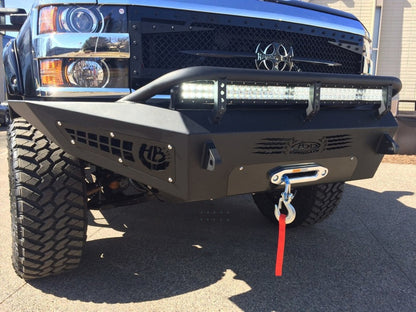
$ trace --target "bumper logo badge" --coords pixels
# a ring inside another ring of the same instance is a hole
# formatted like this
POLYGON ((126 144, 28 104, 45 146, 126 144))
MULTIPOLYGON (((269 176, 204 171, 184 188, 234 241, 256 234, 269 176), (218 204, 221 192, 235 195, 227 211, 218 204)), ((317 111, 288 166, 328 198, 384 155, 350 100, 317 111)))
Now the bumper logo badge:
POLYGON ((157 146, 149 146, 146 144, 142 144, 139 153, 139 157, 144 166, 153 171, 161 171, 167 169, 169 166, 169 152, 165 149, 161 147, 157 146))

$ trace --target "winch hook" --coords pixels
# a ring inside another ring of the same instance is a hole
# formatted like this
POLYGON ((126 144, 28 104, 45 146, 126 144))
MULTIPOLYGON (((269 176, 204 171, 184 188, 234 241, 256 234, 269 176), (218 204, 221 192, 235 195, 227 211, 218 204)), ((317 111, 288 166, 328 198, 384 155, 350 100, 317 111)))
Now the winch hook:
POLYGON ((285 221, 286 225, 291 223, 295 220, 296 216, 296 211, 294 207, 291 203, 295 195, 291 193, 291 186, 290 179, 285 175, 282 176, 282 181, 285 185, 285 190, 281 194, 278 204, 275 204, 275 207, 274 214, 277 220, 279 221, 282 209, 284 204, 285 207, 287 211, 287 215, 285 221))

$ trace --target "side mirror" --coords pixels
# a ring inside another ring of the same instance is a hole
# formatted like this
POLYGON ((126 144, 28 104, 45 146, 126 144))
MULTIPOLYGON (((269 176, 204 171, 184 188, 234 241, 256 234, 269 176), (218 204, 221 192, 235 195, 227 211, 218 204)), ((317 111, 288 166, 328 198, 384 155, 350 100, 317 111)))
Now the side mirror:
POLYGON ((0 8, 0 31, 19 31, 22 26, 24 23, 28 15, 25 10, 20 8, 16 9, 6 8, 0 8), (5 18, 3 18, 7 15, 9 15, 11 24, 5 24, 5 18))

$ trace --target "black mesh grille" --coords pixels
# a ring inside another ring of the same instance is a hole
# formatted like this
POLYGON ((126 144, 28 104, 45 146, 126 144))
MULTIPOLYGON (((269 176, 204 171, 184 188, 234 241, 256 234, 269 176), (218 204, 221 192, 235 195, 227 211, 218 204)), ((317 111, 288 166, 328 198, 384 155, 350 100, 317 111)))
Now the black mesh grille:
POLYGON ((241 68, 255 68, 255 49, 260 42, 263 47, 273 42, 281 43, 288 47, 293 47, 295 56, 305 58, 328 61, 342 64, 342 66, 331 67, 326 65, 302 63, 297 64, 301 71, 310 72, 341 73, 360 73, 361 67, 361 56, 355 53, 336 46, 328 42, 328 38, 268 29, 224 25, 204 24, 192 24, 191 28, 204 28, 205 30, 170 33, 142 34, 143 60, 144 68, 165 69, 170 70, 192 66, 215 66, 241 68), (235 57, 226 58, 204 57, 186 54, 181 52, 188 50, 214 50, 232 52, 244 52, 253 54, 253 58, 235 57))
POLYGON ((255 69, 256 48, 260 43, 263 49, 271 43, 281 43, 288 49, 292 46, 295 58, 300 58, 342 64, 342 66, 331 66, 295 61, 296 69, 305 72, 337 73, 346 74, 360 74, 362 66, 362 55, 363 37, 356 35, 315 27, 278 21, 197 12, 134 6, 129 6, 129 22, 131 49, 130 67, 131 79, 131 86, 135 89, 167 72, 177 69, 193 66, 212 66, 255 69), (202 55, 195 55, 199 51, 222 51, 222 57, 202 55), (231 57, 225 57, 223 52, 230 53, 231 57))

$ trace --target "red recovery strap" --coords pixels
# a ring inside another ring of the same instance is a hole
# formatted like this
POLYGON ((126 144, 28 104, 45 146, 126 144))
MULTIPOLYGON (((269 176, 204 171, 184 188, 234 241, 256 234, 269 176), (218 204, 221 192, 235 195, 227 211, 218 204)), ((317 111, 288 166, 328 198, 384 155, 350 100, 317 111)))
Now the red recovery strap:
POLYGON ((280 214, 279 221, 279 230, 278 239, 277 252, 276 261, 275 272, 275 276, 282 276, 283 263, 284 257, 285 240, 286 224, 286 215, 282 214, 280 214))

